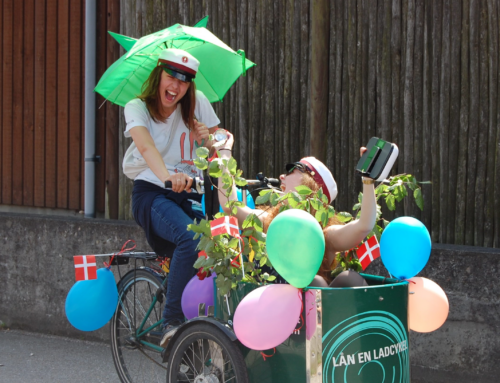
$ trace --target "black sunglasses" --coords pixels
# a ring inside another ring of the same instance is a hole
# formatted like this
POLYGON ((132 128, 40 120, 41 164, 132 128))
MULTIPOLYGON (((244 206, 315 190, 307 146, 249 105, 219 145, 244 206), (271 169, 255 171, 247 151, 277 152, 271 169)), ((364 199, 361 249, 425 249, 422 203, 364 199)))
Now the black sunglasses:
POLYGON ((292 163, 288 164, 285 166, 287 175, 288 174, 291 174, 295 169, 299 170, 302 173, 307 173, 311 174, 312 172, 312 170, 306 165, 300 162, 295 162, 297 163, 292 163))

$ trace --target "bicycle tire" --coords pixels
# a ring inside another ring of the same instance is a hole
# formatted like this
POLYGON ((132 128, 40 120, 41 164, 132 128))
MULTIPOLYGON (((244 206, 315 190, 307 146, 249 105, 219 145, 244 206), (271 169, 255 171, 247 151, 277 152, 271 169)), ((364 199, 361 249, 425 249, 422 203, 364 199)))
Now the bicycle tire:
POLYGON ((172 347, 168 360, 167 383, 201 382, 236 383, 248 383, 248 374, 245 362, 237 343, 232 341, 220 330, 214 326, 207 323, 199 323, 186 328, 179 336, 172 347))
MULTIPOLYGON (((116 311, 112 318, 110 326, 111 346, 115 368, 122 383, 153 382, 163 382, 167 366, 162 365, 162 358, 160 352, 153 350, 137 341, 135 337, 137 327, 139 326, 152 303, 156 292, 162 283, 162 278, 147 270, 135 270, 124 276, 118 285, 119 300, 116 311)), ((162 304, 157 301, 143 327, 145 329, 151 326, 162 318, 162 304)), ((158 328, 148 333, 142 340, 158 345, 161 338, 161 330, 158 328)), ((163 303, 166 298, 163 294, 163 303)))

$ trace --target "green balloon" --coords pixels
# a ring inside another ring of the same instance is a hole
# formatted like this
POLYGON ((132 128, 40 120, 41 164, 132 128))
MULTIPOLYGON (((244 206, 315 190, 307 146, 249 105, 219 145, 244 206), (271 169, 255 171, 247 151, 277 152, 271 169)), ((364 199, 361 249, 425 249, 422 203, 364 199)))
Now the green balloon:
POLYGON ((289 209, 277 215, 273 220, 269 227, 267 234, 266 245, 268 256, 273 266, 280 275, 289 283, 295 287, 302 288, 309 285, 320 268, 324 254, 325 248, 325 241, 323 232, 320 225, 312 215, 302 210, 296 209, 289 209))

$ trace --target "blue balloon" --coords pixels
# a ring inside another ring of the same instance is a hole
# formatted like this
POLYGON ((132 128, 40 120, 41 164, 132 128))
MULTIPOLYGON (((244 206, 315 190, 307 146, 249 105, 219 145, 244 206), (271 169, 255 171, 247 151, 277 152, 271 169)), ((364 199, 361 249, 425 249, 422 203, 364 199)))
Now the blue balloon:
MULTIPOLYGON (((253 209, 255 209, 255 203, 251 194, 247 191, 247 206, 253 209)), ((241 189, 237 189, 237 196, 239 201, 241 201, 243 200, 242 193, 241 189)), ((202 208, 203 214, 206 214, 205 209, 205 196, 203 193, 202 200, 202 208)), ((220 205, 219 212, 223 212, 223 210, 221 206, 220 205)))
POLYGON ((94 331, 104 326, 112 317, 116 309, 118 301, 118 293, 115 279, 112 272, 106 268, 101 268, 97 270, 97 279, 93 280, 78 281, 73 286, 69 292, 66 299, 65 309, 66 315, 70 323, 76 328, 82 331, 94 331))
POLYGON ((389 223, 381 235, 380 248, 381 258, 383 263, 391 275, 399 279, 408 279, 413 277, 419 273, 425 266, 428 262, 431 251, 431 239, 428 231, 424 224, 415 218, 409 217, 399 217, 389 223))

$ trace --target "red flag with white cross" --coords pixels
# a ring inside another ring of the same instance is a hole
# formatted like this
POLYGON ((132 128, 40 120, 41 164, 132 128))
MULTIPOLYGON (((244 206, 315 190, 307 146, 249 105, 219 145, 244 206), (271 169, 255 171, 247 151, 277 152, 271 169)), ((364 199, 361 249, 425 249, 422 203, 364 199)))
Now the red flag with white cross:
POLYGON ((232 216, 225 216, 214 220, 210 222, 212 236, 223 234, 228 234, 234 237, 238 238, 240 237, 238 223, 236 217, 232 216))
POLYGON ((97 279, 97 268, 95 259, 95 255, 80 255, 78 256, 74 256, 75 274, 76 281, 89 280, 97 279))
POLYGON ((358 258, 362 266, 362 269, 365 270, 371 262, 375 259, 380 257, 380 247, 376 236, 374 235, 366 241, 362 243, 362 244, 356 251, 358 258))

